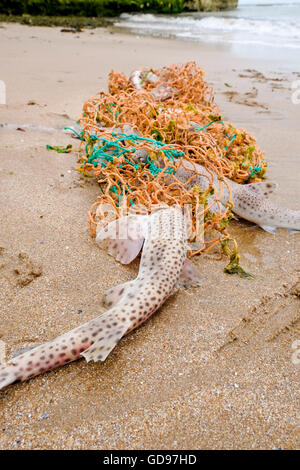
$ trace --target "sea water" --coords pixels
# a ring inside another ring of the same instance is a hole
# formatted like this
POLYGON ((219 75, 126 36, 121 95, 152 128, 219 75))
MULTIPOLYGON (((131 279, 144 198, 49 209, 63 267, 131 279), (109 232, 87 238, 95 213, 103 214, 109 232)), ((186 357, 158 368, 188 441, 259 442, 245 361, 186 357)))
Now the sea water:
POLYGON ((234 10, 204 13, 198 12, 176 15, 132 14, 123 14, 113 23, 119 28, 127 30, 136 34, 175 38, 185 40, 190 40, 208 44, 227 45, 236 52, 247 54, 251 51, 251 55, 259 55, 268 54, 284 56, 288 55, 291 59, 300 65, 300 0, 239 0, 238 8, 234 10))

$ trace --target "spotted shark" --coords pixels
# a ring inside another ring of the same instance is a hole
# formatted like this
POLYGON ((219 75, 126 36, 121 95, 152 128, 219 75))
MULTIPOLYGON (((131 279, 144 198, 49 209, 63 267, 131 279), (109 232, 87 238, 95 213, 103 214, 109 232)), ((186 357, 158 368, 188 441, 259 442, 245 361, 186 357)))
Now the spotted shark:
MULTIPOLYGON (((276 228, 285 228, 291 233, 296 233, 300 231, 300 210, 293 210, 279 206, 272 201, 272 196, 279 186, 275 183, 267 181, 241 185, 225 177, 220 180, 215 172, 206 170, 204 166, 199 165, 183 159, 182 164, 178 169, 175 175, 178 180, 184 183, 188 181, 192 175, 196 175, 188 184, 189 187, 196 186, 205 191, 209 186, 209 181, 213 176, 213 184, 217 189, 221 184, 220 197, 220 203, 225 207, 230 197, 233 204, 232 210, 234 214, 240 217, 256 224, 269 233, 276 233, 276 228)), ((214 211, 218 210, 216 203, 211 210, 214 211)))
MULTIPOLYGON (((225 177, 220 178, 214 171, 208 170, 203 166, 185 159, 182 157, 181 162, 175 174, 175 179, 186 185, 186 189, 190 189, 196 186, 201 190, 207 190, 211 183, 220 190, 208 199, 209 206, 217 196, 220 205, 224 208, 229 201, 233 202, 232 212, 238 216, 244 219, 254 223, 269 233, 275 234, 277 228, 286 228, 291 234, 300 232, 300 210, 294 210, 278 206, 272 200, 272 196, 278 189, 278 184, 273 182, 267 181, 241 185, 225 177)), ((141 148, 136 151, 133 157, 134 161, 145 163, 149 155, 149 151, 141 148)), ((123 133, 128 135, 134 133, 139 134, 130 126, 126 124, 123 128, 123 133)), ((156 166, 164 168, 164 163, 160 157, 156 161, 156 166)), ((211 212, 219 211, 219 205, 216 203, 211 206, 211 212)), ((168 176, 166 180, 166 185, 170 184, 174 184, 174 178, 168 176)))
POLYGON ((83 357, 88 361, 104 361, 122 337, 146 321, 165 301, 172 294, 180 287, 187 287, 200 284, 200 278, 192 263, 187 258, 187 241, 185 217, 179 207, 158 210, 150 215, 129 215, 112 222, 98 231, 97 242, 102 245, 106 244, 110 254, 122 263, 128 264, 142 251, 138 276, 133 280, 109 289, 104 295, 104 305, 109 309, 99 316, 51 341, 50 341, 11 359, 10 364, 0 366, 0 390, 13 383, 26 380, 35 376, 83 357))
MULTIPOLYGON (((300 211, 281 207, 275 204, 272 200, 272 194, 277 190, 278 184, 271 182, 262 182, 243 185, 237 183, 227 178, 223 178, 224 183, 221 184, 221 190, 220 203, 224 205, 229 201, 229 194, 231 194, 231 200, 233 204, 232 212, 240 217, 256 224, 269 233, 276 233, 276 228, 284 228, 288 229, 289 233, 296 233, 300 231, 300 211)), ((185 182, 193 176, 191 170, 194 170, 195 177, 191 181, 190 186, 196 185, 202 190, 206 190, 209 186, 209 179, 211 175, 204 167, 198 164, 191 164, 188 160, 182 160, 183 165, 179 168, 175 176, 182 182, 185 182)), ((142 89, 147 81, 154 83, 159 81, 159 78, 152 70, 140 69, 131 73, 130 80, 137 90, 142 89)), ((162 83, 150 92, 156 100, 162 101, 172 96, 176 90, 171 90, 171 87, 166 83, 162 83), (158 88, 164 86, 164 89, 158 88)), ((217 174, 213 172, 213 183, 217 188, 219 185, 219 180, 217 174)), ((137 160, 141 160, 146 161, 147 155, 140 150, 140 155, 137 155, 137 160)), ((191 132, 200 125, 191 121, 191 132)), ((212 211, 220 210, 218 204, 211 206, 212 211)))
MULTIPOLYGON (((277 228, 286 228, 291 234, 300 232, 300 211, 282 207, 279 206, 272 201, 272 196, 278 189, 278 184, 270 181, 265 181, 254 183, 241 185, 225 177, 219 178, 217 174, 211 170, 209 171, 203 166, 184 159, 183 156, 181 164, 176 172, 175 176, 181 183, 185 183, 187 188, 191 188, 195 186, 202 190, 208 189, 211 180, 215 187, 220 189, 219 204, 224 207, 230 199, 233 204, 232 211, 236 215, 257 225, 267 232, 275 234, 277 228)), ((140 136, 139 132, 135 128, 130 125, 125 123, 122 127, 114 129, 115 133, 120 133, 124 135, 129 135, 133 134, 140 136)), ((148 149, 138 148, 133 156, 134 161, 145 163, 150 153, 148 149)), ((158 157, 155 164, 163 168, 165 163, 158 157)), ((219 211, 219 205, 214 203, 211 208, 212 212, 219 211)), ((175 181, 170 177, 166 185, 175 181)), ((207 201, 210 205, 214 198, 210 197, 207 201)))

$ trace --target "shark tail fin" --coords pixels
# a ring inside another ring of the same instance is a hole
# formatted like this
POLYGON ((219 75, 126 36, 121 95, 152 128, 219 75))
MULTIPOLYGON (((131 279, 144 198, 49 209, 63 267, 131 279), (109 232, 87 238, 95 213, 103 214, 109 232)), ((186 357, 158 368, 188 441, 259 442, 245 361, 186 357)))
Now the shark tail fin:
POLYGON ((137 257, 142 248, 147 228, 147 216, 141 215, 130 215, 121 218, 109 223, 106 227, 98 227, 96 239, 97 243, 107 248, 109 254, 115 258, 115 259, 123 264, 128 264, 137 257))

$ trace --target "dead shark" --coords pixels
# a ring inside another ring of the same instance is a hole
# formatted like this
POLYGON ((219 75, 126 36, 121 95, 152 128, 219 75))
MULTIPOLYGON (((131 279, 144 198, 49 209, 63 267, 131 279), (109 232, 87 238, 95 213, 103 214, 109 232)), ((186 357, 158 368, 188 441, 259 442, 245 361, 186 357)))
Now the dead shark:
MULTIPOLYGON (((269 233, 276 233, 276 228, 286 228, 291 234, 300 232, 300 211, 281 207, 274 203, 271 198, 272 194, 278 189, 277 183, 266 181, 241 185, 225 177, 219 178, 217 174, 211 170, 208 171, 204 166, 184 159, 184 156, 181 160, 181 164, 175 173, 175 177, 189 189, 195 186, 202 190, 207 190, 211 182, 219 191, 220 197, 217 193, 209 197, 208 201, 209 205, 217 198, 222 206, 226 206, 230 198, 233 205, 232 209, 233 213, 244 219, 256 224, 269 233)), ((134 156, 134 161, 146 163, 149 152, 145 149, 139 149, 134 156)), ((124 126, 123 133, 128 134, 132 133, 133 129, 129 125, 124 126)), ((156 161, 156 165, 162 168, 164 167, 164 163, 159 157, 156 161)), ((219 207, 216 202, 210 209, 213 212, 219 211, 219 207)), ((168 177, 166 184, 174 183, 173 177, 168 177)))
MULTIPOLYGON (((230 192, 233 205, 232 211, 238 216, 256 224, 269 233, 275 233, 277 228, 286 228, 291 233, 295 233, 300 231, 300 211, 290 209, 278 206, 272 201, 271 197, 278 187, 277 183, 269 182, 261 182, 241 185, 225 177, 220 181, 216 173, 211 171, 210 173, 201 165, 192 163, 183 159, 182 164, 177 171, 175 175, 178 180, 185 183, 194 174, 195 176, 189 184, 189 188, 197 185, 200 189, 205 190, 209 187, 209 179, 213 174, 213 183, 217 189, 221 183, 221 189, 220 202, 224 205, 228 203, 230 192)), ((216 204, 211 210, 217 210, 216 204)))
POLYGON ((175 208, 161 209, 150 215, 129 215, 111 223, 105 228, 100 229, 97 236, 97 241, 102 244, 107 242, 110 254, 123 263, 128 263, 134 259, 143 247, 138 277, 134 280, 110 289, 104 294, 104 303, 109 308, 106 312, 92 320, 64 334, 53 340, 11 359, 10 364, 0 366, 0 390, 13 383, 26 380, 39 374, 71 362, 82 357, 89 361, 104 361, 122 337, 147 320, 165 301, 180 286, 196 285, 200 283, 199 277, 191 262, 187 258, 187 247, 186 224, 181 209, 175 208), (125 234, 125 238, 120 238, 125 234))
MULTIPOLYGON (((223 178, 224 183, 222 183, 220 201, 224 205, 229 201, 229 186, 231 195, 231 200, 234 204, 232 211, 238 216, 256 224, 269 233, 276 233, 276 228, 284 228, 288 229, 289 233, 296 233, 300 231, 300 211, 281 207, 273 203, 271 196, 277 188, 277 184, 270 182, 263 182, 241 185, 227 178, 223 178)), ((191 182, 190 187, 197 185, 202 190, 207 190, 209 183, 210 173, 202 166, 198 164, 191 164, 189 161, 182 159, 183 164, 178 170, 175 175, 181 182, 185 183, 193 174, 191 170, 195 170, 195 176, 191 182)), ((132 72, 130 80, 137 89, 142 89, 147 81, 148 74, 150 74, 150 81, 154 82, 159 80, 159 77, 151 71, 143 69, 132 72)), ((152 92, 155 99, 161 101, 172 96, 170 89, 171 88, 167 83, 163 83, 170 93, 165 97, 165 90, 161 90, 157 87, 152 92)), ((219 185, 219 180, 217 175, 213 171, 213 183, 217 188, 219 185)), ((147 155, 140 158, 142 150, 140 149, 140 155, 136 155, 136 159, 146 161, 147 155)), ((191 132, 200 125, 191 121, 191 132)), ((214 204, 211 209, 212 212, 219 210, 218 204, 214 204)), ((209 203, 213 200, 210 198, 209 203)))

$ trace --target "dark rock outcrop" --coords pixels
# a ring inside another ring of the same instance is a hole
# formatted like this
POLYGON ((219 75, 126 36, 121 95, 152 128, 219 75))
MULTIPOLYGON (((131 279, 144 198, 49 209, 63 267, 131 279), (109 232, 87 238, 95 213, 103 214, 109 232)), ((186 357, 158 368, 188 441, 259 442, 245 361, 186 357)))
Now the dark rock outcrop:
POLYGON ((216 11, 228 9, 232 9, 236 8, 238 4, 238 0, 189 0, 185 1, 185 10, 192 11, 216 11))

